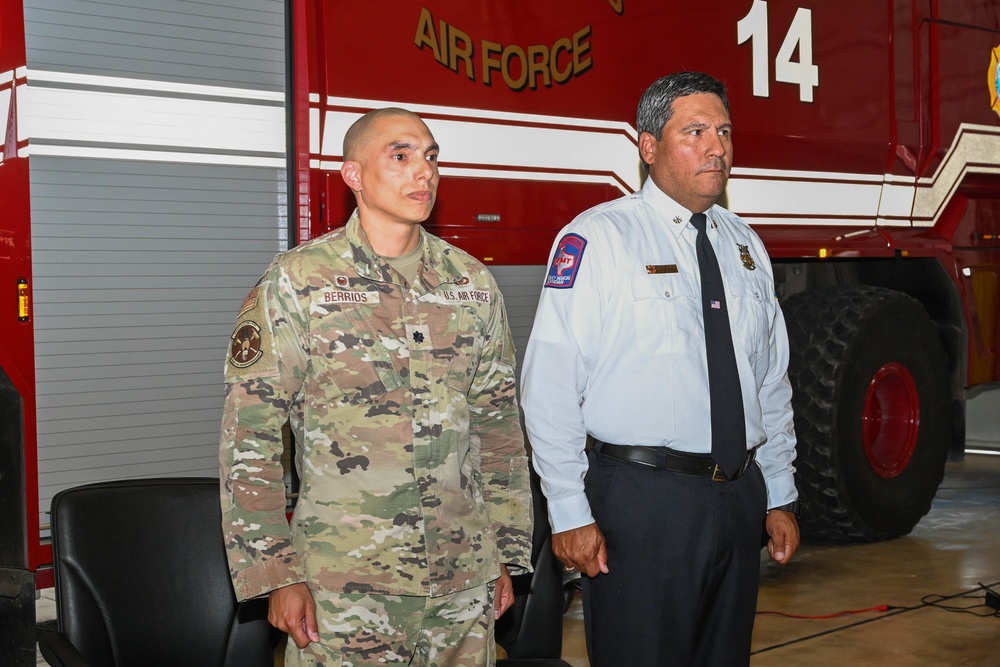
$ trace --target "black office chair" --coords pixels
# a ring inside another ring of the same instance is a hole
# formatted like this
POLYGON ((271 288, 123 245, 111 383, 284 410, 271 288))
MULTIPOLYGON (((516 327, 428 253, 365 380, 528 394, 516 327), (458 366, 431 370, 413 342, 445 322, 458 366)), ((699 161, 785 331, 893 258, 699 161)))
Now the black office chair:
POLYGON ((534 572, 513 577, 515 601, 511 608, 496 622, 495 635, 497 643, 507 652, 508 657, 497 660, 497 667, 572 667, 561 659, 565 603, 563 567, 551 551, 551 531, 548 521, 546 504, 537 474, 531 470, 531 484, 534 512, 534 529, 532 537, 532 561, 534 572))
POLYGON ((238 605, 232 588, 223 542, 218 480, 210 478, 167 478, 96 483, 58 492, 51 502, 52 542, 57 620, 39 625, 37 635, 42 656, 53 667, 99 666, 104 667, 197 665, 201 667, 272 667, 274 663, 272 632, 267 620, 267 598, 260 598, 238 605))

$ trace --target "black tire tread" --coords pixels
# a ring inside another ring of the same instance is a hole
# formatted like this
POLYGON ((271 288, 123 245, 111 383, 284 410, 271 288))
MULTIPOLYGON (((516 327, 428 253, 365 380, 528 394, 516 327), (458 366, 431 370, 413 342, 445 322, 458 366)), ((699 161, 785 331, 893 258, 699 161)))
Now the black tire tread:
MULTIPOLYGON (((915 496, 905 518, 888 527, 866 520, 858 505, 864 501, 851 497, 843 476, 857 473, 846 469, 841 449, 843 434, 837 433, 837 411, 843 398, 841 385, 847 359, 855 345, 864 345, 864 324, 873 316, 888 309, 901 309, 936 333, 936 328, 918 301, 905 294, 884 288, 863 286, 822 288, 793 295, 782 304, 790 341, 789 377, 793 387, 794 421, 797 439, 796 479, 801 505, 800 525, 803 536, 821 540, 863 542, 887 539, 908 533, 928 511, 944 472, 947 443, 940 443, 940 464, 935 478, 923 485, 929 488, 910 490, 915 496)), ((946 357, 943 348, 925 351, 939 373, 946 372, 946 357)))

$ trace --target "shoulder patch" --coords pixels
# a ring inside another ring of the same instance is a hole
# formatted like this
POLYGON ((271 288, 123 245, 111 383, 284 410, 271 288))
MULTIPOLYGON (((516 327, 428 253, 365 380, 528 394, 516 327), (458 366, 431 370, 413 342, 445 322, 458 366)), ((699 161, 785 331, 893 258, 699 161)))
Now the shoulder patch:
POLYGON ((263 287, 254 287, 241 306, 236 325, 230 337, 225 366, 225 379, 227 383, 240 382, 247 379, 269 377, 276 374, 278 367, 266 304, 267 296, 263 287))
POLYGON ((242 303, 237 319, 241 317, 256 306, 259 290, 259 285, 258 287, 254 287, 242 303))
POLYGON ((262 341, 260 333, 261 329, 259 325, 252 321, 247 321, 237 326, 231 337, 231 343, 229 361, 236 368, 246 368, 254 364, 263 356, 262 341))
POLYGON ((581 265, 582 259, 587 242, 582 236, 574 233, 567 233, 559 242, 544 284, 545 288, 571 288, 574 284, 577 273, 581 265))

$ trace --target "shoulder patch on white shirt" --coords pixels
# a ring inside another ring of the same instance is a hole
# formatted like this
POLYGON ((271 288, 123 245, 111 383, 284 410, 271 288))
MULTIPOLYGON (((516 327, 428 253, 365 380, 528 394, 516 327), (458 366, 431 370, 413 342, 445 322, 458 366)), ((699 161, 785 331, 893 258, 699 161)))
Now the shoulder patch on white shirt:
POLYGON ((572 288, 578 271, 581 265, 584 252, 588 241, 576 233, 568 233, 560 239, 543 287, 550 288, 572 288))

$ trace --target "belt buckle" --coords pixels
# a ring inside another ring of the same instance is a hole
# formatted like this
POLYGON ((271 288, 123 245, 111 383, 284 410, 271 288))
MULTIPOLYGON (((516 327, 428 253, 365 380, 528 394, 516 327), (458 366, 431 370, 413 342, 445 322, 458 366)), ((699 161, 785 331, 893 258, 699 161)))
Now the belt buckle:
POLYGON ((730 481, 729 479, 721 469, 718 464, 715 464, 712 473, 711 479, 715 482, 723 482, 730 481))

